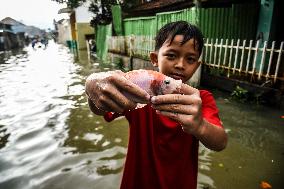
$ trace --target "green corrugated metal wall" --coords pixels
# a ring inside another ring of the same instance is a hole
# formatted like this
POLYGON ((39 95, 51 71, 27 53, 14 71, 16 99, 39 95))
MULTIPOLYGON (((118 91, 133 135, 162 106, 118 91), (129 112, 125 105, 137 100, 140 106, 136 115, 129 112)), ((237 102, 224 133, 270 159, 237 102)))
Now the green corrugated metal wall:
POLYGON ((114 30, 116 33, 116 35, 123 35, 122 24, 121 6, 119 5, 114 5, 112 6, 111 7, 112 14, 113 24, 114 30))
POLYGON ((96 28, 96 44, 98 48, 97 49, 97 56, 102 60, 106 59, 107 51, 108 51, 107 44, 107 37, 112 35, 112 28, 111 24, 107 25, 98 25, 96 28))
POLYGON ((254 8, 258 5, 254 3, 248 3, 246 4, 235 4, 230 7, 218 8, 197 8, 193 7, 189 9, 184 9, 179 11, 171 12, 158 13, 153 17, 142 17, 126 19, 123 20, 124 31, 126 36, 131 34, 136 35, 151 35, 155 36, 158 29, 159 29, 165 24, 173 21, 184 20, 196 25, 199 26, 203 33, 205 38, 209 38, 248 39, 255 39, 257 23, 258 23, 258 9, 254 8))
POLYGON ((255 8, 257 4, 240 4, 236 5, 232 5, 229 9, 228 7, 224 8, 214 8, 202 9, 204 8, 199 9, 199 26, 201 30, 206 38, 240 39, 255 39, 258 20, 258 9, 255 8))
POLYGON ((156 33, 157 28, 156 30, 157 25, 156 21, 156 17, 140 17, 136 18, 124 19, 123 21, 125 36, 132 35, 139 35, 154 36, 156 33))
POLYGON ((160 13, 156 14, 157 20, 157 29, 159 29, 166 24, 171 22, 178 21, 182 20, 187 21, 193 24, 197 25, 196 10, 196 8, 194 7, 190 9, 179 10, 181 11, 168 12, 160 13))

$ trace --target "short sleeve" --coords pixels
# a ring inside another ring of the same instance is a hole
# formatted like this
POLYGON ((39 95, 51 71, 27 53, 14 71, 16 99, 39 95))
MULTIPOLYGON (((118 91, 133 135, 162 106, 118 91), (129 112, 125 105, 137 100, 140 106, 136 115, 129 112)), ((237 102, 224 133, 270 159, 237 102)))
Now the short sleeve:
POLYGON ((116 118, 120 116, 122 116, 122 114, 110 112, 108 112, 104 115, 104 119, 108 122, 110 122, 116 118))
POLYGON ((217 126, 223 127, 221 121, 219 117, 219 111, 216 105, 213 95, 208 91, 204 90, 200 90, 200 94, 202 101, 202 112, 203 118, 205 118, 208 122, 217 126))

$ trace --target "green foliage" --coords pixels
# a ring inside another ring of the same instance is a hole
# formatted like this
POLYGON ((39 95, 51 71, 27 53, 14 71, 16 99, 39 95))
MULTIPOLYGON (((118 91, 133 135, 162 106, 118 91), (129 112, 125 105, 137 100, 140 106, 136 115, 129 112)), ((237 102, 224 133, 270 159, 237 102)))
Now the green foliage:
POLYGON ((89 11, 93 13, 94 15, 91 21, 90 25, 94 27, 97 25, 106 25, 111 23, 112 21, 112 19, 111 6, 117 4, 117 0, 106 0, 102 1, 98 0, 92 0, 91 5, 90 3, 89 11))
POLYGON ((261 91, 253 91, 255 92, 249 91, 239 86, 236 87, 236 88, 231 94, 232 99, 236 100, 240 102, 246 102, 260 104, 264 104, 265 102, 264 98, 263 97, 263 92, 261 91))
POLYGON ((86 0, 53 0, 51 1, 55 1, 61 4, 65 3, 67 6, 67 7, 72 8, 76 8, 80 6, 83 2, 86 2, 86 0))
POLYGON ((232 98, 237 100, 243 102, 247 101, 249 99, 248 90, 246 90, 242 88, 239 86, 237 86, 235 90, 231 93, 231 96, 232 98))
MULTIPOLYGON (((107 25, 111 23, 112 21, 112 16, 111 7, 112 5, 121 4, 122 7, 127 10, 128 9, 137 4, 138 1, 136 0, 132 0, 124 1, 121 3, 122 1, 120 0, 91 0, 91 3, 89 7, 89 11, 93 13, 94 15, 90 23, 90 24, 92 27, 96 27, 98 25, 107 25)), ((64 3, 70 8, 75 8, 79 7, 82 3, 86 2, 86 0, 51 0, 59 3, 64 3)))

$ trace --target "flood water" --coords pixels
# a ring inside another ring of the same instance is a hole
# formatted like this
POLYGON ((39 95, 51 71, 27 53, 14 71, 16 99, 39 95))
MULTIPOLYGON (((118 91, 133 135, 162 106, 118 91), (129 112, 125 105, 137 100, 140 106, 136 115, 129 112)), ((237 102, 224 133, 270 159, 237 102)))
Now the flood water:
MULTIPOLYGON (((115 65, 107 64, 101 64, 89 59, 86 52, 81 52, 76 56, 65 47, 51 42, 45 50, 41 48, 34 50, 30 47, 13 52, 0 52, 0 189, 91 189, 95 188, 112 189, 118 189, 127 149, 128 135, 128 124, 124 118, 107 123, 100 117, 92 114, 88 108, 84 92, 84 84, 86 76, 93 72, 115 69, 115 65)), ((258 189, 261 181, 266 181, 274 188, 283 188, 284 184, 283 176, 284 164, 284 126, 283 111, 263 106, 239 103, 231 100, 228 95, 218 91, 213 91, 224 125, 229 136, 229 142, 225 151, 215 153, 200 146, 198 188, 239 189, 258 189)))

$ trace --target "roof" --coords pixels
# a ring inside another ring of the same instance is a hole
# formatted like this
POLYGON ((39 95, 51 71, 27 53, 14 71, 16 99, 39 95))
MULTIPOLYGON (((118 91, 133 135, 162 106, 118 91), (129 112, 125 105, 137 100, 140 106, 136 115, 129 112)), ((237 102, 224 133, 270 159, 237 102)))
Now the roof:
POLYGON ((1 20, 4 24, 15 25, 24 25, 24 24, 10 17, 7 17, 1 20))
POLYGON ((194 0, 170 0, 166 1, 162 0, 155 0, 148 2, 138 5, 137 5, 132 8, 127 10, 122 10, 127 13, 127 15, 135 16, 136 15, 142 16, 143 15, 153 15, 159 12, 167 11, 171 11, 176 10, 187 7, 191 7, 194 6, 194 0))
POLYGON ((170 0, 166 1, 162 0, 152 0, 152 1, 139 4, 134 6, 130 9, 123 9, 123 13, 124 11, 126 17, 139 16, 152 16, 156 14, 157 13, 170 11, 174 11, 192 7, 195 6, 207 8, 212 7, 222 7, 231 6, 232 4, 243 3, 254 2, 258 2, 258 0, 170 0))

